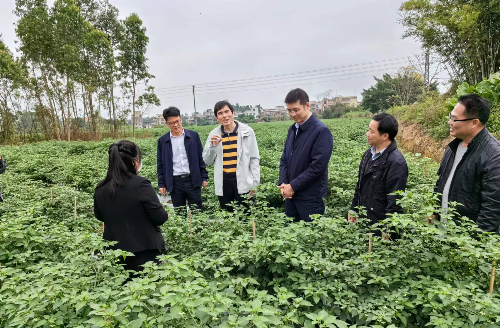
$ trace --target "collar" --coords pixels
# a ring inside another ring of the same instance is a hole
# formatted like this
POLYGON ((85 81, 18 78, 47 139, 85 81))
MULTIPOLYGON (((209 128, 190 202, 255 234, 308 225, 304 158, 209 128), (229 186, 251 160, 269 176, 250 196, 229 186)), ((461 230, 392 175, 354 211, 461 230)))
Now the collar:
POLYGON ((297 129, 299 128, 304 131, 309 127, 314 124, 316 120, 315 116, 311 113, 311 114, 308 119, 307 119, 302 123, 301 124, 297 123, 294 124, 296 130, 297 129))
POLYGON ((174 134, 170 133, 172 132, 169 133, 171 139, 172 138, 179 138, 183 136, 185 136, 185 131, 183 127, 182 133, 177 137, 172 135, 174 134))
MULTIPOLYGON (((471 141, 468 145, 467 149, 470 149, 476 145, 483 139, 487 136, 489 132, 488 131, 486 127, 484 127, 471 141)), ((463 140, 458 138, 456 138, 448 144, 448 146, 455 154, 458 147, 463 140)))
POLYGON ((220 126, 221 132, 222 133, 234 133, 238 131, 239 125, 237 121, 234 121, 236 125, 235 126, 234 130, 232 132, 228 132, 224 131, 224 126, 222 125, 220 126))
POLYGON ((387 148, 387 147, 380 151, 381 152, 376 153, 376 148, 373 146, 371 146, 370 149, 370 151, 372 155, 372 159, 376 159, 376 158, 380 157, 387 148))

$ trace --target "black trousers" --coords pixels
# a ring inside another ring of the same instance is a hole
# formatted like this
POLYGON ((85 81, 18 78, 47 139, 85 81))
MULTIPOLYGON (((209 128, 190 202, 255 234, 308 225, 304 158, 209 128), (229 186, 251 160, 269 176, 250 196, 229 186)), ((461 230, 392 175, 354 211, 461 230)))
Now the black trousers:
POLYGON ((161 251, 157 249, 150 249, 152 250, 147 250, 134 253, 135 256, 126 257, 124 262, 126 270, 132 270, 137 272, 143 270, 142 266, 146 263, 151 261, 159 263, 157 256, 161 255, 161 251))
POLYGON ((294 222, 303 221, 311 222, 312 220, 309 215, 316 214, 324 214, 325 210, 325 206, 322 198, 320 198, 309 200, 296 200, 292 199, 285 199, 285 212, 286 216, 294 218, 294 222))
POLYGON ((172 201, 174 207, 181 207, 186 206, 186 201, 187 201, 191 209, 196 209, 203 210, 202 205, 201 186, 193 186, 190 175, 186 177, 176 176, 173 177, 173 188, 171 193, 171 197, 172 201))
POLYGON ((236 173, 223 173, 223 196, 218 196, 219 201, 221 209, 231 212, 233 211, 233 207, 229 204, 233 201, 237 201, 239 205, 244 206, 248 208, 248 204, 244 203, 246 199, 243 197, 247 194, 241 194, 243 195, 238 194, 236 173))

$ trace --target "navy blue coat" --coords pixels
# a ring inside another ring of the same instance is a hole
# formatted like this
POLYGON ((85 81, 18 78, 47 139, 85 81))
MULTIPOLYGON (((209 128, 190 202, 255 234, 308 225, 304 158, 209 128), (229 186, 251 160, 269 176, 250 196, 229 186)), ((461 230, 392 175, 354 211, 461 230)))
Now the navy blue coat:
POLYGON ((331 133, 327 126, 313 115, 299 127, 299 131, 296 138, 296 128, 294 124, 289 128, 285 144, 280 163, 280 168, 278 185, 285 184, 290 184, 294 192, 292 199, 301 200, 315 199, 326 196, 327 192, 328 176, 328 165, 333 149, 333 138, 331 133))
MULTIPOLYGON (((208 172, 202 156, 203 149, 200 138, 197 132, 190 130, 184 129, 185 135, 184 143, 189 163, 190 175, 193 186, 196 187, 201 186, 203 181, 208 181, 208 172)), ((166 188, 169 193, 171 193, 173 188, 173 173, 172 146, 169 132, 158 139, 157 150, 157 164, 158 186, 160 188, 166 188)))

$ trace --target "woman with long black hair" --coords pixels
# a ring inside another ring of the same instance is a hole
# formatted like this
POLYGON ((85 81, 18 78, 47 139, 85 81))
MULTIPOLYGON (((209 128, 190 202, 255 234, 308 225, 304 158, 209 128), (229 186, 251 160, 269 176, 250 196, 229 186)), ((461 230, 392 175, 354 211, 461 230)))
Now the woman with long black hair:
POLYGON ((151 261, 157 261, 157 257, 166 248, 159 226, 166 222, 168 218, 167 213, 159 201, 156 193, 149 180, 136 174, 142 168, 141 159, 142 155, 138 145, 125 139, 112 144, 109 148, 109 165, 106 177, 96 187, 94 197, 94 212, 97 219, 103 222, 105 227, 103 236, 105 240, 118 242, 113 248, 127 251, 132 253, 136 256, 125 258, 125 268, 129 270, 140 271, 145 263, 151 261))

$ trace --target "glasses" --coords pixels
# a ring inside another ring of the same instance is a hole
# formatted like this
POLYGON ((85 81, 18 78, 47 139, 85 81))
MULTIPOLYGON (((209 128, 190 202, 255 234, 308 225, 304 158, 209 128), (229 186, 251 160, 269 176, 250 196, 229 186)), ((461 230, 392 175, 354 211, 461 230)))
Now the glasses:
POLYGON ((448 122, 451 121, 454 123, 457 122, 468 121, 476 119, 480 119, 479 118, 475 118, 459 119, 454 119, 450 113, 447 118, 448 122))
POLYGON ((167 123, 169 126, 180 125, 181 122, 180 118, 179 120, 168 122, 167 123))

